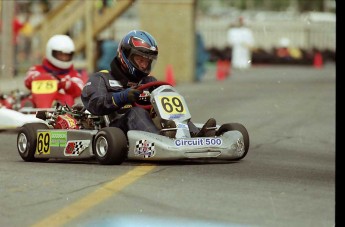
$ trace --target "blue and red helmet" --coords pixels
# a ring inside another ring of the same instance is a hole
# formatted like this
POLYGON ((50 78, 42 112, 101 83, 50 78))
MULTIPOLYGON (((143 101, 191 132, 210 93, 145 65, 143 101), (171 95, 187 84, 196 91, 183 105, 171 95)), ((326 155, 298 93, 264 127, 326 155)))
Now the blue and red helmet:
POLYGON ((158 49, 156 40, 154 39, 152 35, 145 31, 139 30, 133 30, 126 34, 119 44, 117 52, 117 56, 120 61, 123 70, 127 71, 130 76, 130 80, 134 81, 138 81, 145 77, 149 75, 155 64, 157 60, 158 54, 158 49), (134 60, 135 55, 141 56, 149 60, 148 66, 144 69, 140 69, 134 60))

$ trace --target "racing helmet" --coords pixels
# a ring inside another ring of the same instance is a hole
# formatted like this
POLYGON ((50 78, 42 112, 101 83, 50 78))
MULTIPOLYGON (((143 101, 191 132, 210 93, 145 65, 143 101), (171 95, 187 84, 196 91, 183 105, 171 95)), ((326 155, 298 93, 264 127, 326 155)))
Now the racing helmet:
POLYGON ((157 60, 158 53, 158 49, 156 40, 154 39, 152 35, 145 31, 139 30, 133 30, 126 34, 118 46, 117 57, 119 60, 122 68, 130 78, 129 79, 134 81, 138 81, 145 77, 149 75, 155 64, 157 60), (138 65, 134 59, 134 57, 138 55, 142 57, 149 63, 144 69, 138 65))
POLYGON ((48 41, 46 47, 46 57, 48 61, 56 67, 63 69, 68 69, 73 64, 72 60, 75 49, 75 46, 73 41, 69 36, 65 35, 53 35, 48 41), (63 60, 58 58, 57 55, 60 51, 61 52, 65 54, 69 54, 68 59, 63 60))

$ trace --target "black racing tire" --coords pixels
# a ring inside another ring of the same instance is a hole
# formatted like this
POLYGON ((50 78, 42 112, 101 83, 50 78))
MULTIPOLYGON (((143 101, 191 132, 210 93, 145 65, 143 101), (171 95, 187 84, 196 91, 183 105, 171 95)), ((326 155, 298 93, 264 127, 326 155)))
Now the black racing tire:
POLYGON ((127 157, 128 152, 127 139, 124 133, 121 129, 114 127, 105 127, 100 130, 95 136, 93 143, 93 151, 98 162, 103 165, 120 165, 127 157))
POLYGON ((17 139, 17 149, 19 154, 24 161, 31 162, 44 162, 49 160, 49 158, 35 158, 34 156, 36 151, 37 139, 37 130, 42 129, 47 129, 49 128, 46 124, 42 123, 27 123, 20 128, 18 132, 17 139))
POLYGON ((242 124, 238 123, 227 123, 227 124, 220 125, 222 126, 216 131, 216 136, 219 136, 223 134, 228 131, 239 131, 242 135, 243 137, 245 150, 243 154, 239 157, 235 159, 231 159, 236 161, 242 159, 247 155, 249 148, 250 143, 248 131, 247 130, 242 124))

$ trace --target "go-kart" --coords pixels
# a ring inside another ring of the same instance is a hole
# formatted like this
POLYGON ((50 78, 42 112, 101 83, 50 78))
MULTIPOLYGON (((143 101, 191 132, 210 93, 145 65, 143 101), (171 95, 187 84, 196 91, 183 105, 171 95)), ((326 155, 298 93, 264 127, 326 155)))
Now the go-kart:
POLYGON ((54 108, 58 91, 57 80, 53 79, 51 75, 46 74, 42 74, 35 78, 32 82, 32 86, 31 91, 27 92, 21 91, 17 89, 11 91, 7 94, 0 94, 0 130, 14 129, 22 126, 26 123, 35 122, 41 122, 42 120, 35 118, 36 112, 44 110, 47 111, 54 111, 54 108))
MULTIPOLYGON (((58 80, 52 74, 48 73, 42 73, 33 78, 31 85, 31 89, 28 91, 21 91, 18 89, 13 90, 6 94, 0 93, 0 107, 4 107, 10 109, 23 113, 36 113, 37 111, 50 109, 51 111, 59 98, 58 85, 58 80)), ((88 73, 84 70, 78 70, 84 83, 86 83, 88 79, 88 73)))
MULTIPOLYGON (((53 112, 55 108, 53 107, 56 105, 58 97, 58 81, 49 74, 39 74, 32 82, 30 91, 21 91, 17 89, 13 90, 6 94, 0 94, 0 130, 4 130, 13 129, 23 126, 23 124, 31 122, 41 122, 41 120, 36 118, 35 116, 38 111, 48 111, 53 112)), ((84 71, 81 71, 82 78, 85 83, 88 77, 84 71)))
POLYGON ((9 109, 15 110, 19 112, 25 113, 30 112, 36 112, 42 109, 49 109, 55 106, 56 99, 58 92, 58 81, 48 74, 41 74, 32 81, 32 85, 31 90, 27 92, 21 91, 17 89, 12 91, 8 94, 0 94, 0 105, 1 105, 9 109))
MULTIPOLYGON (((91 114, 80 104, 71 107, 57 104, 54 112, 44 111, 38 112, 36 116, 46 122, 43 123, 29 123, 20 128, 17 137, 17 147, 19 154, 24 161, 35 162, 46 161, 50 159, 62 159, 77 160, 94 158, 102 165, 118 165, 126 160, 167 161, 191 159, 211 159, 239 161, 247 155, 249 147, 249 136, 245 127, 238 123, 228 123, 216 126, 215 136, 209 137, 192 137, 187 122, 192 118, 184 97, 172 86, 166 82, 156 81, 137 87, 143 91, 140 97, 148 102, 137 102, 132 104, 148 110, 154 122, 165 120, 173 120, 176 124, 176 128, 171 128, 167 130, 176 130, 175 139, 166 136, 138 130, 130 130, 126 135, 120 128, 110 127, 110 115, 96 116, 91 114)), ((194 124, 200 129, 203 124, 194 124)))

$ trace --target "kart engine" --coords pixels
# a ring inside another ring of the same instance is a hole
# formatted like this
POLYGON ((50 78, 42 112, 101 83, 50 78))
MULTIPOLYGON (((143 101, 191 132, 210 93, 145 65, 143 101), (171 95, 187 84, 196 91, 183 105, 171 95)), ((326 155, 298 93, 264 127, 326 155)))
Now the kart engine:
POLYGON ((105 126, 103 119, 97 116, 94 116, 77 107, 71 108, 67 105, 63 106, 57 103, 55 111, 51 112, 47 111, 38 111, 35 116, 40 119, 44 120, 55 129, 99 129, 105 126))
POLYGON ((79 129, 79 127, 76 120, 72 116, 68 114, 63 114, 65 115, 61 115, 57 116, 57 118, 55 122, 54 128, 57 129, 79 129))

